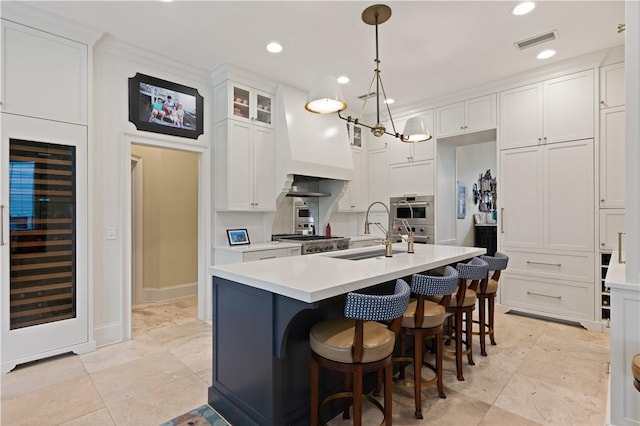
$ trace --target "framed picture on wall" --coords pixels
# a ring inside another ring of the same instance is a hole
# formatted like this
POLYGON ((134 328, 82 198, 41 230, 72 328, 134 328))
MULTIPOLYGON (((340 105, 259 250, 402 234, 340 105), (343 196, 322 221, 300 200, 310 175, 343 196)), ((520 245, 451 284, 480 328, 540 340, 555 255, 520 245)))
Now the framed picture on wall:
POLYGON ((457 182, 457 219, 464 219, 466 216, 466 185, 462 182, 457 182))
POLYGON ((146 75, 138 73, 133 77, 129 78, 129 119, 139 130, 197 139, 203 132, 203 98, 196 89, 146 75))
POLYGON ((227 229, 227 234, 229 245, 233 246, 238 245, 246 245, 250 244, 250 242, 248 234, 247 229, 227 229))

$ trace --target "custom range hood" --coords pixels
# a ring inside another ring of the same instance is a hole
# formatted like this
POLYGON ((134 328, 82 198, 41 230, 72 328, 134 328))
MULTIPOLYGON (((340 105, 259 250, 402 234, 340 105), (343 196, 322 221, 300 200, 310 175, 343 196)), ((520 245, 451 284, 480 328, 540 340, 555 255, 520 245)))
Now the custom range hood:
POLYGON ((278 173, 348 181, 353 179, 353 163, 346 124, 332 115, 328 116, 310 113, 304 109, 307 93, 281 83, 277 88, 276 101, 276 169, 278 173))

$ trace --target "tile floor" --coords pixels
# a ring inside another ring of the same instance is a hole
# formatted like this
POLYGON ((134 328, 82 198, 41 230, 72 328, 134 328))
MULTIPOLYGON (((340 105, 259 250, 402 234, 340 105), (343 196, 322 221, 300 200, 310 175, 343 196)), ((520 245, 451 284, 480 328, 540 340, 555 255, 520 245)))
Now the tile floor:
MULTIPOLYGON (((139 305, 133 311, 133 340, 109 346, 81 356, 65 355, 24 365, 0 377, 2 396, 0 425, 157 425, 207 402, 207 389, 211 381, 211 326, 196 319, 196 299, 188 298, 167 303, 139 305)), ((609 335, 590 332, 578 327, 506 313, 498 306, 496 321, 497 346, 488 346, 489 357, 481 357, 475 343, 475 366, 464 365, 465 382, 457 382, 452 357, 445 358, 445 399, 438 399, 434 386, 423 390, 423 421, 414 420, 412 389, 397 384, 394 388, 394 424, 399 426, 422 424, 477 425, 529 425, 542 424, 565 425, 605 425, 608 374, 609 335)), ((365 424, 379 424, 381 415, 375 409, 366 409, 365 424)), ((348 424, 338 416, 329 425, 348 424)))

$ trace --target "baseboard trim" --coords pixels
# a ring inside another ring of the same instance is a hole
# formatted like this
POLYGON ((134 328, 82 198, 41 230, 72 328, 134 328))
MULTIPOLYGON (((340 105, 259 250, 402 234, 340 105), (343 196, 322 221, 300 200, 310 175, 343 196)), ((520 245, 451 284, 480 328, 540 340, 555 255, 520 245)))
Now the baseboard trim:
POLYGON ((112 344, 122 342, 123 340, 123 334, 122 323, 118 322, 115 322, 101 326, 95 327, 93 331, 94 339, 97 347, 107 346, 112 344))
POLYGON ((197 295, 198 293, 198 285, 197 281, 192 283, 182 284, 168 287, 158 288, 142 288, 142 292, 141 297, 142 303, 157 302, 162 302, 174 299, 197 295))

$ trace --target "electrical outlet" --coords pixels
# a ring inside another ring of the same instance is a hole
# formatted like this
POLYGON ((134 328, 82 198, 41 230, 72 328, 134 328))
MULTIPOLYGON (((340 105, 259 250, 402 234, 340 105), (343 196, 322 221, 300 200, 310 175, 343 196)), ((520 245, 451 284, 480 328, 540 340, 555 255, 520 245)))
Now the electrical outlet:
POLYGON ((116 227, 107 227, 106 230, 106 239, 109 240, 115 240, 116 238, 116 227))

